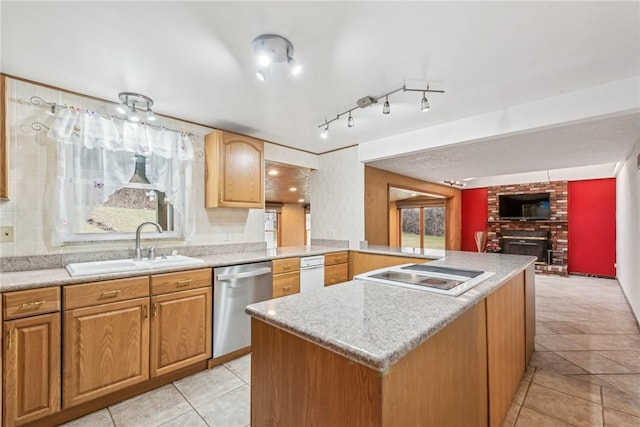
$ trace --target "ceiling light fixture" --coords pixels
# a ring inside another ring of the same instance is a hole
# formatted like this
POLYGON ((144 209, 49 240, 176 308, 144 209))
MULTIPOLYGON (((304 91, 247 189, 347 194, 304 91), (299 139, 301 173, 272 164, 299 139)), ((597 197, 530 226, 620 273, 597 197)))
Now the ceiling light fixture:
POLYGON ((268 175, 273 176, 275 176, 279 174, 279 173, 276 169, 272 169, 268 171, 268 175))
POLYGON ((329 126, 328 122, 325 122, 326 126, 325 127, 322 131, 320 135, 322 139, 327 139, 329 135, 329 126))
POLYGON ((443 182, 450 185, 451 186, 462 187, 466 186, 466 183, 462 181, 456 180, 444 180, 443 182))
POLYGON ((281 36, 273 34, 264 34, 255 38, 252 43, 252 47, 255 54, 258 67, 256 74, 257 78, 262 81, 266 80, 269 76, 272 68, 274 64, 285 63, 289 66, 289 71, 291 75, 296 76, 302 72, 302 65, 293 58, 294 49, 292 43, 285 38, 281 36))
POLYGON ((289 191, 294 192, 298 191, 297 190, 297 188, 295 187, 291 187, 289 190, 289 191))
POLYGON ((151 108, 155 102, 151 98, 137 93, 129 92, 122 92, 117 95, 121 102, 120 104, 117 104, 115 108, 118 113, 125 115, 128 120, 135 122, 140 122, 143 117, 149 122, 155 121, 156 117, 151 108))
POLYGON ((319 128, 323 128, 320 136, 324 139, 328 138, 328 134, 329 124, 340 119, 341 116, 349 114, 348 115, 347 125, 349 128, 354 127, 354 121, 351 112, 359 108, 365 108, 372 105, 377 104, 380 99, 385 98, 382 111, 385 115, 390 113, 390 107, 388 97, 393 94, 400 92, 421 92, 423 96, 421 100, 421 111, 424 112, 430 109, 429 103, 426 97, 426 93, 445 93, 445 90, 431 90, 428 84, 426 89, 419 89, 407 88, 405 84, 401 87, 378 97, 366 96, 357 101, 357 106, 349 109, 336 115, 336 117, 330 120, 326 120, 317 127, 319 128))
POLYGON ((421 112, 426 112, 430 110, 430 108, 428 100, 426 97, 425 92, 423 92, 423 96, 421 102, 421 112))
POLYGON ((354 127, 354 122, 353 118, 351 114, 351 112, 349 112, 349 116, 348 118, 347 125, 349 128, 354 127))

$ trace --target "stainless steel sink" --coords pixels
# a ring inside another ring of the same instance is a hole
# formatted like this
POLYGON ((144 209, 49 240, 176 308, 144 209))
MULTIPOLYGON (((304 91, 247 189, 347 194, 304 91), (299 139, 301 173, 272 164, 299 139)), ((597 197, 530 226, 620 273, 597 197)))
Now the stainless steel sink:
POLYGON ((164 258, 158 258, 151 260, 144 258, 138 262, 132 259, 128 259, 74 263, 68 264, 66 268, 68 272, 72 277, 79 276, 85 276, 124 272, 135 271, 144 271, 171 267, 192 266, 204 265, 205 264, 202 260, 181 255, 175 255, 164 258))

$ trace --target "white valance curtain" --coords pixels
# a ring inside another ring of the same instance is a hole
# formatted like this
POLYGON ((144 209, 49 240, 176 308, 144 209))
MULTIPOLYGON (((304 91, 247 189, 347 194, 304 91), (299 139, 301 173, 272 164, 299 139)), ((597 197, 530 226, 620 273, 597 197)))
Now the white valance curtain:
POLYGON ((191 167, 194 156, 193 146, 188 135, 178 132, 124 121, 86 111, 69 108, 60 111, 47 135, 57 141, 57 171, 58 215, 56 227, 58 244, 74 240, 73 235, 80 230, 95 208, 105 203, 110 195, 130 181, 135 171, 136 157, 141 155, 146 158, 146 177, 158 190, 165 193, 173 204, 174 214, 182 225, 185 235, 189 234, 193 226, 191 207, 191 167))

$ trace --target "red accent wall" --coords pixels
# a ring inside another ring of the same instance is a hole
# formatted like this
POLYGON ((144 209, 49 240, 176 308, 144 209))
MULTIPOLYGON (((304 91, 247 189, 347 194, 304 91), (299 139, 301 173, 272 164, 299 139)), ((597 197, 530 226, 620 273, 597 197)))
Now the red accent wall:
POLYGON ((570 272, 608 276, 615 277, 616 247, 616 183, 615 178, 574 181, 568 182, 568 231, 569 251, 568 266, 570 272))
POLYGON ((486 231, 487 226, 488 198, 487 188, 472 189, 462 190, 461 205, 461 250, 466 251, 477 251, 474 235, 476 231, 486 231))

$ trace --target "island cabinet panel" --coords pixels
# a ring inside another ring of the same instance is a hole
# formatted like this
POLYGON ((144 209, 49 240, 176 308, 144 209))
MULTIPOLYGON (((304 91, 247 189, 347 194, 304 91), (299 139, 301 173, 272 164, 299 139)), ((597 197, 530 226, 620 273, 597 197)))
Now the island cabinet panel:
POLYGON ((356 275, 377 269, 397 265, 412 263, 426 263, 432 261, 428 259, 411 257, 387 255, 364 253, 352 251, 349 254, 349 276, 350 280, 356 275))
POLYGON ((534 266, 532 265, 525 270, 525 338, 526 342, 525 359, 525 366, 528 365, 533 355, 535 348, 535 327, 536 323, 535 318, 535 273, 534 266))
POLYGON ((485 304, 483 300, 441 331, 426 341, 384 372, 379 372, 259 320, 252 318, 252 353, 251 426, 389 426, 487 426, 487 398, 485 304))
POLYGON ((4 368, 3 377, 4 399, 4 426, 18 426, 58 412, 60 408, 60 313, 52 313, 23 318, 4 322, 4 368))
POLYGON ((501 426, 525 369, 525 303, 524 272, 520 274, 507 282, 486 298, 487 310, 488 378, 489 393, 491 397, 489 411, 490 426, 501 426))
POLYGON ((488 397, 487 393, 485 303, 482 301, 435 335, 416 348, 382 375, 382 426, 487 426, 488 397))
POLYGON ((256 319, 252 317, 252 348, 251 427, 270 426, 292 427, 305 426, 332 427, 339 426, 380 426, 380 377, 379 373, 333 352, 256 319))

